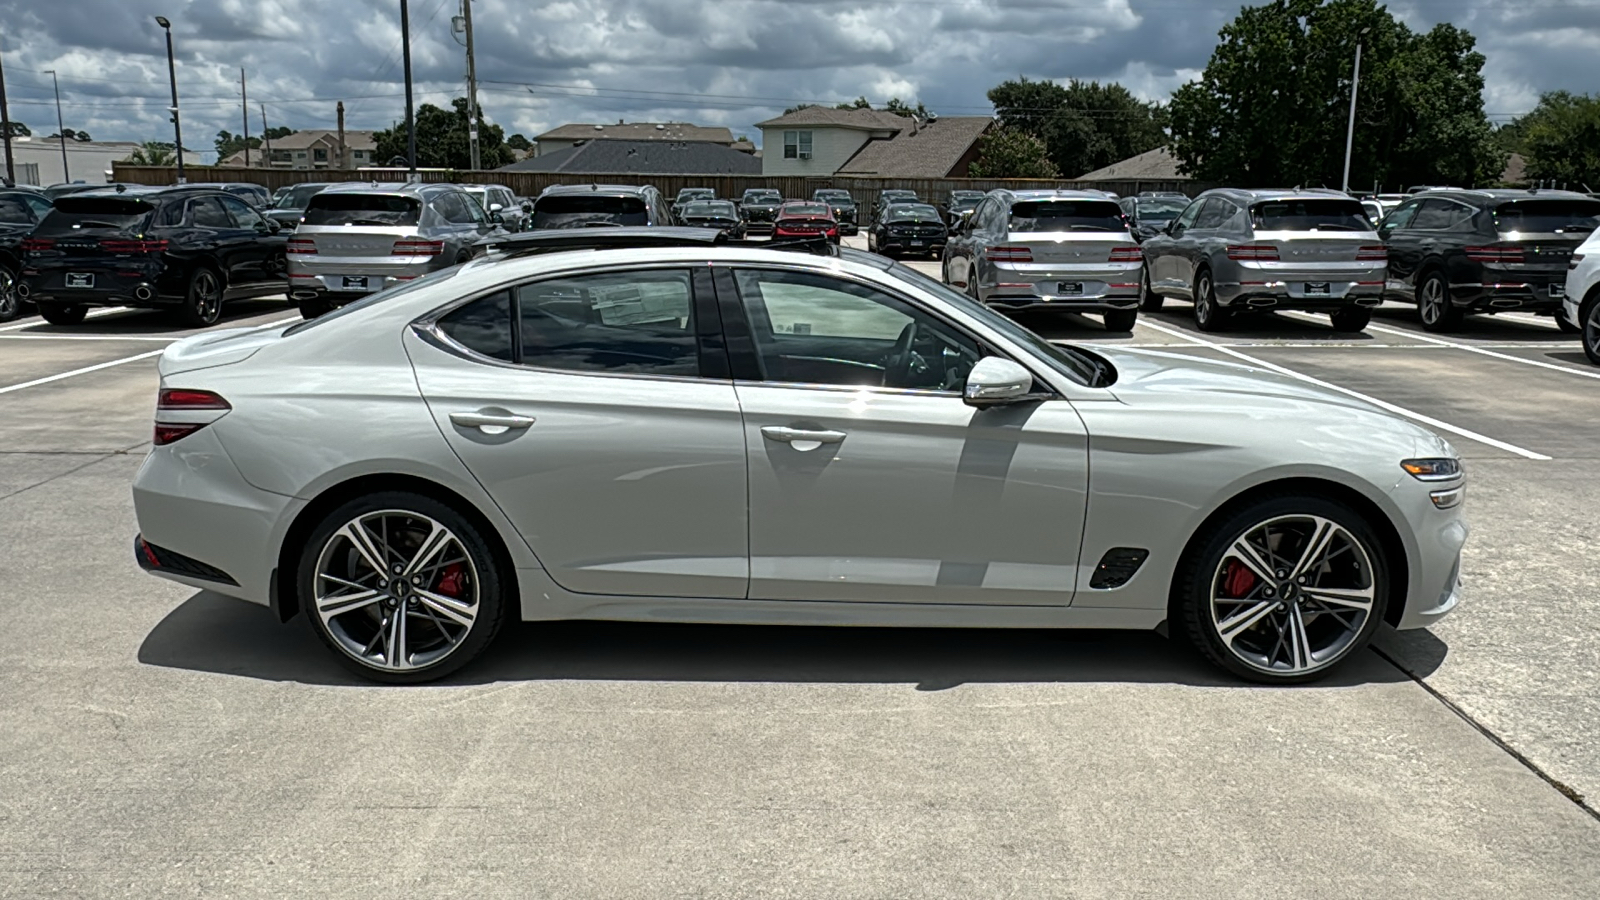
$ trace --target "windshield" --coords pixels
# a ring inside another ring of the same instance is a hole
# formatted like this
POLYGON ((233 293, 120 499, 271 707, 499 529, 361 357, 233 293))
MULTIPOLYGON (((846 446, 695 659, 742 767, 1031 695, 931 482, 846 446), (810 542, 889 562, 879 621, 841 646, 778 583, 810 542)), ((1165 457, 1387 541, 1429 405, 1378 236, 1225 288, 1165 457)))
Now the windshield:
POLYGON ((535 205, 533 228, 538 229, 554 229, 611 226, 645 226, 649 224, 646 204, 640 197, 588 194, 554 195, 540 198, 535 205))
POLYGON ((1250 207, 1253 227, 1259 231, 1370 231, 1373 227, 1360 203, 1352 199, 1296 199, 1258 203, 1250 207))
POLYGON ((305 209, 311 198, 328 186, 324 184, 301 184, 286 189, 275 203, 275 208, 301 210, 305 209))
POLYGON ((777 200, 781 198, 780 193, 774 190, 755 190, 753 191, 746 191, 743 196, 744 202, 767 202, 777 200))
POLYGON ((1188 200, 1170 199, 1140 199, 1135 201, 1136 210, 1140 220, 1153 223, 1165 222, 1176 218, 1188 205, 1188 200))
POLYGON ((737 218, 737 213, 732 203, 725 201, 699 201, 690 203, 685 206, 683 214, 686 217, 720 217, 737 218))
POLYGON ((1114 202, 1099 200, 1041 200, 1015 202, 1011 209, 1010 230, 1018 232, 1100 231, 1117 232, 1126 230, 1120 209, 1114 202))
POLYGON ((677 197, 678 202, 698 200, 710 199, 715 197, 715 191, 711 189, 689 188, 681 189, 677 197))
POLYGON ((1556 233, 1579 234, 1594 232, 1600 225, 1600 201, 1566 200, 1525 200, 1502 204, 1494 210, 1494 216, 1498 232, 1556 233))
POLYGON ((69 195, 55 199, 55 208, 42 220, 35 234, 60 234, 83 229, 128 229, 137 226, 155 207, 140 199, 117 197, 85 197, 69 195))
POLYGON ((902 222, 906 221, 915 222, 941 220, 938 211, 930 205, 916 205, 908 204, 892 206, 885 214, 886 220, 892 222, 902 222))
POLYGON ((346 193, 319 193, 310 198, 304 216, 304 224, 310 226, 351 226, 412 227, 418 224, 421 211, 420 201, 413 197, 392 194, 346 193))
POLYGON ((816 192, 814 199, 820 202, 825 202, 838 205, 853 205, 854 201, 848 192, 841 190, 824 190, 816 192))
POLYGON ((1054 344, 1003 315, 925 274, 895 261, 886 270, 904 281, 959 307, 985 324, 1035 352, 1036 357, 1061 374, 1081 384, 1103 388, 1115 382, 1116 370, 1108 361, 1077 347, 1054 344))

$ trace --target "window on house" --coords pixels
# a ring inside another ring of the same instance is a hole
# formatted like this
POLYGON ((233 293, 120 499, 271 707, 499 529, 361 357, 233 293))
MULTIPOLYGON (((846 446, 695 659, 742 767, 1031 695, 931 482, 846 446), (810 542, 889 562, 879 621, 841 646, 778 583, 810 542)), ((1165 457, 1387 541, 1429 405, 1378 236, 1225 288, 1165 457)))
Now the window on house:
POLYGON ((809 159, 812 155, 812 139, 813 133, 809 131, 784 131, 784 159, 809 159))
POLYGON ((298 151, 294 153, 296 159, 303 159, 306 157, 306 153, 303 151, 298 151))
POLYGON ((326 162, 328 159, 328 150, 319 148, 313 150, 313 160, 317 162, 326 162))

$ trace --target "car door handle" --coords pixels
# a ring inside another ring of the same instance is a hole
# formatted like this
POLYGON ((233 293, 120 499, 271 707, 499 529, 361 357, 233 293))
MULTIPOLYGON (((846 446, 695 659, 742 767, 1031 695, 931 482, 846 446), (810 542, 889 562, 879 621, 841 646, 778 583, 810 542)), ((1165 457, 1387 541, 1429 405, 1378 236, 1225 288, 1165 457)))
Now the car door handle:
POLYGON ((765 426, 761 430, 764 437, 770 440, 792 444, 810 442, 820 444, 834 444, 842 442, 848 436, 844 432, 828 430, 813 430, 799 429, 783 426, 765 426))
POLYGON ((536 423, 534 417, 505 413, 480 412, 454 412, 450 414, 450 419, 455 425, 466 428, 478 428, 488 434, 500 434, 510 430, 526 429, 536 423))

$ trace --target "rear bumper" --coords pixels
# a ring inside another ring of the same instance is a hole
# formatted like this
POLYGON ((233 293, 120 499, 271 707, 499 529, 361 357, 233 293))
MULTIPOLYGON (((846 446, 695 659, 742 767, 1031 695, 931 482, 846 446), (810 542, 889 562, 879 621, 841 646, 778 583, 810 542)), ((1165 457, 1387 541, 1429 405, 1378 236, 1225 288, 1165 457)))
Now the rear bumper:
POLYGON ((1558 276, 1524 276, 1493 283, 1464 283, 1450 285, 1453 304, 1472 311, 1519 310, 1542 312, 1552 312, 1562 307, 1565 301, 1565 271, 1558 276), (1552 286, 1558 290, 1554 296, 1550 293, 1552 286))
POLYGON ((1381 304, 1384 290, 1384 280, 1380 276, 1369 282, 1285 280, 1259 282, 1215 283, 1214 288, 1219 303, 1226 307, 1323 311, 1332 311, 1354 307, 1375 307, 1381 304), (1314 291, 1307 285, 1314 286, 1327 284, 1327 292, 1314 291))
POLYGON ((946 242, 945 238, 931 238, 907 239, 897 238, 889 241, 881 242, 878 249, 880 253, 888 252, 905 253, 921 253, 935 255, 942 255, 946 242), (921 245, 913 245, 912 240, 921 240, 921 245))
POLYGON ((174 305, 182 301, 182 296, 164 288, 162 281, 163 269, 159 266, 123 271, 93 270, 94 288, 67 288, 65 283, 68 270, 24 271, 18 286, 27 301, 87 306, 116 306, 157 307, 174 305))
POLYGON ((1111 296, 1095 299, 1085 299, 1065 297, 1051 298, 1032 296, 1007 296, 995 294, 986 298, 985 305, 998 310, 1051 309, 1073 311, 1131 310, 1138 308, 1138 296, 1111 296))

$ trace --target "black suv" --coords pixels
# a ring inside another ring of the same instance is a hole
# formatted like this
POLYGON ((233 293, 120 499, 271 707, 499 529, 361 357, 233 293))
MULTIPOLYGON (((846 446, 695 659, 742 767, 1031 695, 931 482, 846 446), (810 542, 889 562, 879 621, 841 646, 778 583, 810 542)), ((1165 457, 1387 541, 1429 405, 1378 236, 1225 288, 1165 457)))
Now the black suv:
POLYGON ((56 197, 53 208, 23 242, 21 293, 36 303, 43 318, 54 325, 77 325, 91 306, 127 306, 174 309, 185 324, 196 328, 217 322, 223 302, 282 294, 286 291, 286 235, 279 235, 279 227, 238 197, 214 188, 181 187, 103 190, 56 197))
POLYGON ((1119 201, 1119 206, 1128 222, 1133 237, 1140 243, 1162 231, 1188 207, 1190 200, 1186 195, 1162 192, 1158 193, 1151 192, 1132 197, 1124 198, 1119 201))
POLYGON ((583 185, 554 185, 544 190, 534 202, 528 230, 535 230, 627 226, 670 226, 673 222, 670 208, 655 186, 637 186, 587 184, 583 185))
POLYGON ((887 189, 880 192, 872 211, 872 217, 874 221, 880 219, 884 210, 891 205, 903 203, 922 203, 915 191, 900 189, 887 189))
POLYGON ((739 205, 741 219, 745 222, 747 232, 772 232, 778 209, 784 201, 780 192, 774 189, 746 189, 742 195, 739 205))
POLYGON ((23 303, 17 292, 21 266, 21 244, 32 232, 39 222, 52 209, 50 200, 37 191, 6 189, 0 191, 0 322, 9 321, 21 315, 23 303))
POLYGON ((1466 314, 1518 310, 1555 316, 1563 331, 1576 332, 1576 327, 1557 314, 1562 304, 1568 264, 1574 250, 1600 225, 1600 202, 1577 192, 1532 190, 1474 190, 1446 189, 1424 192, 1407 200, 1385 217, 1378 231, 1386 246, 1389 266, 1386 296, 1417 304, 1424 329, 1440 333, 1456 329, 1466 314))
POLYGON ((855 200, 848 191, 841 189, 819 189, 814 191, 812 201, 828 205, 838 223, 841 235, 853 235, 859 233, 859 211, 855 200))

